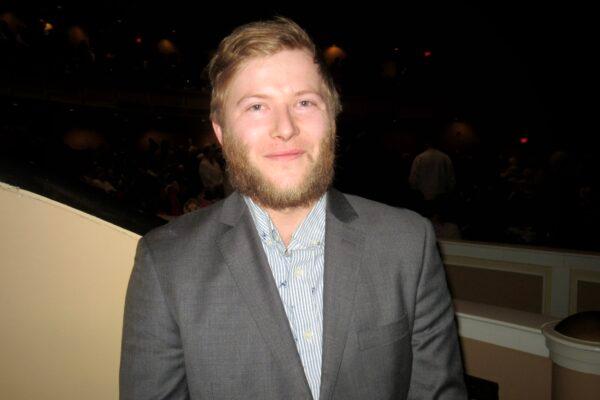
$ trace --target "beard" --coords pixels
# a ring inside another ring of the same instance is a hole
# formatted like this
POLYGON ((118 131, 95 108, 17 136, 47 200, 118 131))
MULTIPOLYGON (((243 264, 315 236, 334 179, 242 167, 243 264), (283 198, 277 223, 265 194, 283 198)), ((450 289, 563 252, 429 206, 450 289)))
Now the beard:
POLYGON ((336 139, 334 127, 324 136, 319 145, 319 154, 296 186, 287 188, 280 188, 270 180, 249 160, 247 146, 225 130, 223 134, 223 154, 227 164, 227 171, 231 185, 241 193, 247 196, 260 205, 275 210, 281 210, 289 208, 307 207, 320 198, 329 188, 333 180, 334 174, 335 151, 336 139))

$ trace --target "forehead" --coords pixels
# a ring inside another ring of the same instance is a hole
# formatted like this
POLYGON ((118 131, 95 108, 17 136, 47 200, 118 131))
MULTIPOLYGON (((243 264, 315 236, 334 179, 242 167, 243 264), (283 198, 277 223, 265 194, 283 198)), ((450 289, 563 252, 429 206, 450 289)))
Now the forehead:
POLYGON ((323 80, 319 72, 318 65, 307 50, 284 50, 270 56, 253 58, 243 63, 238 70, 232 77, 227 88, 227 101, 235 101, 244 96, 250 96, 256 93, 268 92, 279 93, 296 92, 309 90, 321 93, 323 80))

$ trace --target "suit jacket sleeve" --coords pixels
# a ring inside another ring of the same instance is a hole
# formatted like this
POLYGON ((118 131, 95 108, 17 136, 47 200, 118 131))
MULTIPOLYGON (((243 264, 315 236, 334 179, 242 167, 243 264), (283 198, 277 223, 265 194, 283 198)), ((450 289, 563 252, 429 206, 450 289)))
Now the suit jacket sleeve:
POLYGON ((426 220, 426 231, 421 273, 418 284, 412 341, 413 353, 413 361, 411 381, 408 399, 467 399, 464 383, 464 378, 451 298, 447 286, 444 269, 437 249, 435 236, 431 223, 426 220))
POLYGON ((120 399, 189 399, 186 380, 182 345, 178 327, 164 295, 159 276, 152 261, 152 256, 143 237, 138 243, 134 266, 130 279, 125 304, 120 373, 120 399))

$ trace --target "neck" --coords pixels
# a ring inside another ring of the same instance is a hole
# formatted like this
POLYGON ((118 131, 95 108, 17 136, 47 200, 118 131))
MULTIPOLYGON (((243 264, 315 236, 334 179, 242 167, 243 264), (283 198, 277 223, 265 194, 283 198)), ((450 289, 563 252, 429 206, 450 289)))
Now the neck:
POLYGON ((292 235, 317 202, 312 202, 310 205, 302 207, 298 207, 282 209, 277 210, 268 208, 264 208, 268 214, 279 233, 286 247, 288 246, 291 241, 292 235))

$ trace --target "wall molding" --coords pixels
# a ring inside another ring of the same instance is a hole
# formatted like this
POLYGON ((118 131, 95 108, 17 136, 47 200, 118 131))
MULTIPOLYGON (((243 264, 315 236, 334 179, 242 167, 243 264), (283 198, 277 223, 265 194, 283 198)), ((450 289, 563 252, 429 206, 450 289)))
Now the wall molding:
POLYGON ((591 273, 600 273, 600 253, 530 247, 524 246, 495 244, 476 242, 440 240, 439 243, 445 264, 453 265, 472 266, 481 268, 496 269, 507 271, 543 275, 544 286, 543 312, 557 317, 565 317, 572 313, 573 295, 572 284, 573 286, 572 273, 576 270, 587 271, 591 273))

